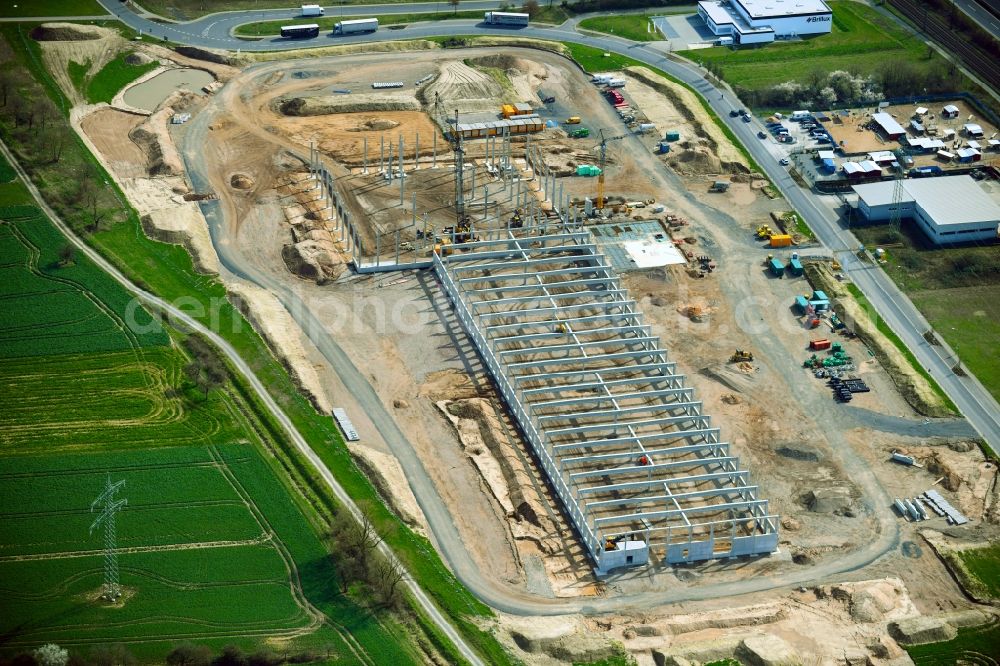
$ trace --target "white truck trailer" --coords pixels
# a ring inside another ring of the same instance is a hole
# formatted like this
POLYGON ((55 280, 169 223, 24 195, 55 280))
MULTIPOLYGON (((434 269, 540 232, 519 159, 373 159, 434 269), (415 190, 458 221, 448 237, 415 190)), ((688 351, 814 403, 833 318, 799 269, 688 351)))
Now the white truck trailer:
POLYGON ((362 19, 346 20, 335 24, 334 34, 341 35, 345 35, 372 32, 378 31, 379 23, 377 18, 368 18, 362 19))
POLYGON ((301 5, 301 17, 308 17, 323 16, 325 12, 324 8, 319 5, 313 4, 301 5))
POLYGON ((518 13, 494 11, 485 12, 484 19, 484 23, 489 25, 521 27, 529 25, 530 15, 526 13, 518 13))

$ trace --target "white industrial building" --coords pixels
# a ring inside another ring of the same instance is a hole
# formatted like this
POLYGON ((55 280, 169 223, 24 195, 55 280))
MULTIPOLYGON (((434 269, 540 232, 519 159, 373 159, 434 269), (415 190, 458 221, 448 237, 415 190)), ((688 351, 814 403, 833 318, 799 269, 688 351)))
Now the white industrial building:
POLYGON ((714 34, 720 37, 720 41, 730 39, 737 44, 763 43, 800 36, 830 33, 832 24, 832 11, 822 0, 703 0, 698 3, 698 13, 714 34))
MULTIPOLYGON (((934 243, 945 244, 995 240, 1000 232, 1000 203, 968 175, 961 175, 903 181, 903 192, 899 204, 901 217, 915 220, 919 227, 934 243)), ((868 221, 885 221, 891 218, 896 206, 893 200, 895 180, 854 186, 853 190, 859 196, 858 209, 868 221)))

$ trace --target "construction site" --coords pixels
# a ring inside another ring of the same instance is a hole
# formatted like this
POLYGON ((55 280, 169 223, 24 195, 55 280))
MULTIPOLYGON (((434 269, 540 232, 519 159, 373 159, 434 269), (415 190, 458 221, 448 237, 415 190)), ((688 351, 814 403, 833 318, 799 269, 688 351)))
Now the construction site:
MULTIPOLYGON (((527 624, 526 612, 500 616, 512 652, 532 664, 601 657, 584 637, 599 625, 644 664, 670 653, 710 661, 709 643, 733 647, 761 628, 779 633, 793 654, 837 654, 849 643, 884 664, 901 655, 887 624, 910 615, 965 610, 968 605, 931 548, 899 548, 920 541, 921 529, 893 514, 892 498, 916 496, 944 475, 949 483, 933 486, 985 536, 998 523, 996 469, 984 459, 967 424, 942 413, 929 422, 909 397, 926 389, 898 366, 899 352, 871 337, 842 335, 837 351, 852 357, 851 376, 871 388, 844 406, 803 366, 818 320, 824 335, 841 336, 828 319, 837 306, 836 268, 804 238, 797 247, 763 248, 753 230, 781 220, 789 204, 766 194, 767 179, 753 172, 692 92, 640 67, 615 77, 592 77, 559 53, 524 48, 429 50, 231 65, 174 58, 171 65, 205 69, 221 84, 202 95, 178 89, 145 114, 113 104, 76 119, 81 132, 139 210, 148 235, 187 246, 202 271, 220 275, 230 294, 319 411, 349 414, 353 458, 399 517, 443 552, 462 550, 483 584, 552 615, 566 607, 579 614, 527 624), (789 251, 812 267, 778 280, 766 254, 789 251), (827 314, 794 310, 796 295, 825 289, 833 303, 827 314), (454 533, 435 530, 437 505, 444 507, 454 533), (816 641, 817 616, 832 627, 828 645, 816 641), (910 468, 891 461, 893 451, 930 464, 910 468), (854 618, 853 596, 869 598, 865 618, 854 618), (565 652, 569 635, 583 652, 565 652), (684 621, 671 604, 683 601, 684 621)), ((863 317, 840 311, 848 329, 863 328, 863 317)), ((959 529, 932 515, 938 532, 959 529)))

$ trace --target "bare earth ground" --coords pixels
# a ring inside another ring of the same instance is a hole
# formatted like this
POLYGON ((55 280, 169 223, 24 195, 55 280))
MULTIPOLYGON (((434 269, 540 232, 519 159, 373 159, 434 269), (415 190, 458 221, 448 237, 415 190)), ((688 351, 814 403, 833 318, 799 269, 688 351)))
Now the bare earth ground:
MULTIPOLYGON (((318 139, 329 160, 357 159, 357 127, 387 120, 401 125, 363 133, 396 138, 400 127, 432 127, 426 116, 387 116, 390 111, 290 119, 274 111, 273 100, 386 78, 385 63, 394 62, 393 78, 417 79, 456 57, 451 53, 415 53, 400 66, 395 54, 310 61, 309 77, 295 77, 297 63, 275 63, 236 77, 202 113, 214 113, 205 141, 196 147, 210 167, 211 188, 224 210, 222 236, 270 284, 292 287, 364 374, 405 431, 448 507, 464 542, 487 576, 540 596, 607 595, 660 589, 664 591, 814 566, 877 538, 883 507, 872 507, 864 469, 842 453, 847 447, 861 455, 887 489, 911 496, 927 488, 903 484, 908 470, 885 463, 888 435, 873 446, 871 430, 860 427, 857 406, 913 420, 914 414, 894 392, 882 368, 866 361, 858 371, 875 390, 849 406, 835 405, 827 388, 800 367, 810 336, 788 309, 795 294, 806 290, 805 282, 768 279, 761 264, 765 253, 750 240, 745 228, 779 204, 761 198, 749 185, 722 196, 706 195, 704 174, 682 179, 662 168, 637 136, 613 144, 607 190, 628 199, 653 198, 691 222, 683 233, 697 239, 693 250, 719 259, 719 271, 701 279, 680 268, 627 275, 626 282, 704 403, 783 519, 782 550, 778 556, 750 561, 712 562, 680 569, 660 566, 598 582, 527 451, 503 413, 476 355, 428 273, 359 276, 349 273, 323 286, 291 276, 280 255, 290 235, 284 207, 313 205, 287 185, 303 167, 288 151, 304 154, 309 139, 318 139), (753 349, 759 358, 748 366, 729 365, 728 356, 736 348, 753 349), (443 400, 477 407, 453 419, 440 411, 443 400), (809 492, 833 491, 834 501, 810 502, 809 492), (693 303, 708 314, 694 322, 685 314, 693 303), (734 204, 741 206, 739 220, 718 210, 734 204)), ((852 590, 818 589, 790 596, 775 592, 760 596, 780 606, 776 611, 731 611, 744 620, 623 616, 572 622, 571 632, 617 631, 642 662, 650 664, 655 646, 679 646, 701 654, 703 644, 742 640, 747 624, 764 624, 795 649, 826 654, 813 638, 825 627, 837 627, 835 646, 883 641, 885 621, 899 615, 967 607, 936 557, 907 548, 843 579, 904 576, 905 587, 894 581, 875 583, 878 612, 870 622, 853 617, 852 590), (659 624, 659 630, 627 631, 634 624, 659 624)), ((271 342, 320 405, 354 404, 324 359, 275 302, 249 298, 258 327, 271 327, 271 342)), ((554 55, 527 51, 516 56, 535 64, 517 90, 541 82, 609 128, 621 123, 579 71, 554 55)), ((387 463, 390 451, 363 412, 351 412, 367 451, 354 450, 370 466, 386 468, 377 483, 406 520, 423 523, 408 488, 397 492, 406 470, 387 463)), ((977 451, 961 453, 935 444, 936 459, 965 483, 945 492, 973 517, 994 490, 977 451)), ((94 131, 120 169, 132 169, 139 155, 114 153, 113 139, 94 131)), ((552 650, 517 640, 530 663, 550 663, 552 650)), ((591 195, 593 179, 563 178, 568 194, 591 195)), ((392 198, 394 189, 357 179, 359 190, 387 190, 360 206, 392 198)), ((868 358, 859 342, 847 341, 848 350, 860 359, 868 358)), ((709 610, 725 607, 724 599, 688 607, 709 610)), ((455 98, 476 99, 467 89, 453 86, 455 98)), ((542 146, 562 145, 564 137, 539 138, 542 146)), ((897 441, 922 453, 927 442, 897 441)), ((173 138, 186 141, 186 128, 171 128, 173 138)), ((461 55, 473 58, 490 52, 479 48, 461 55)), ((898 647, 887 645, 889 664, 898 647)), ((446 183, 428 197, 448 192, 446 183)))

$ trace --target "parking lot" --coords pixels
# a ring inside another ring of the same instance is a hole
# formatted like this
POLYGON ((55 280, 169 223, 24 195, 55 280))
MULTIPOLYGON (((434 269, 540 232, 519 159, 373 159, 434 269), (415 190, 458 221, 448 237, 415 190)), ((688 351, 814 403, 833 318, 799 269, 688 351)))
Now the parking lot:
POLYGON ((718 37, 712 33, 701 17, 695 14, 653 17, 651 20, 655 27, 665 39, 671 43, 671 47, 676 50, 682 50, 703 47, 708 44, 713 44, 717 41, 718 37))

